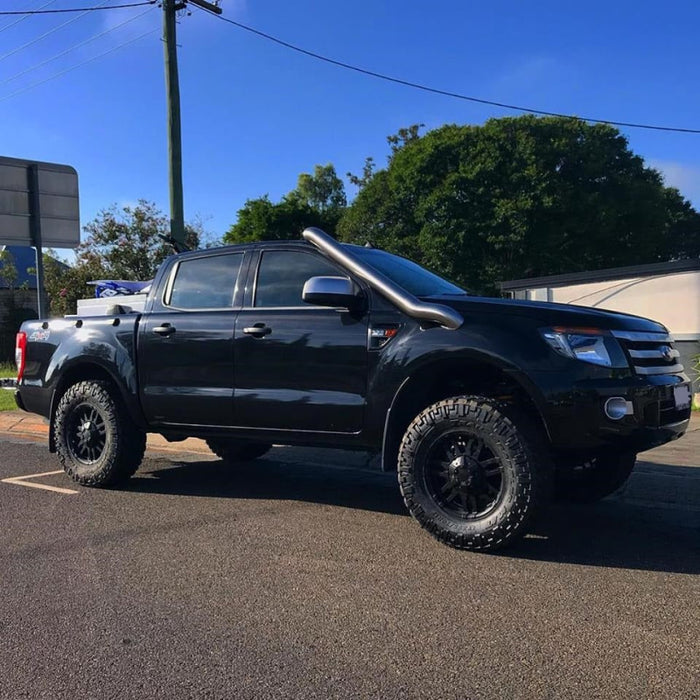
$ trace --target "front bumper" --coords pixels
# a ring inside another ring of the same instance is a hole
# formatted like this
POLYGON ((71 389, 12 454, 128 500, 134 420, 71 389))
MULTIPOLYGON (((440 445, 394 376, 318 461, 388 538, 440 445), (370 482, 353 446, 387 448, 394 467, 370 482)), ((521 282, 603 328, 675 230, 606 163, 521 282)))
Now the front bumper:
POLYGON ((691 385, 686 375, 659 375, 651 377, 630 376, 617 379, 611 378, 579 380, 571 387, 557 386, 557 381, 549 376, 549 389, 546 394, 545 421, 553 447, 560 450, 590 450, 614 445, 641 452, 679 438, 686 432, 689 423, 691 407, 677 406, 673 388, 691 385), (628 403, 630 413, 619 420, 612 420, 605 415, 605 404, 611 397, 623 397, 628 403))

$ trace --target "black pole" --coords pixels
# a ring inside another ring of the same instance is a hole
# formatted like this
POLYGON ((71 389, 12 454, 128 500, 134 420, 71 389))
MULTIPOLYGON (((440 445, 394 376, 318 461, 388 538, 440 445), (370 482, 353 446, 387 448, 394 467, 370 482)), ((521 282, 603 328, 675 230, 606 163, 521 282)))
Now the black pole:
POLYGON ((39 168, 37 164, 31 164, 28 168, 28 179, 30 222, 32 242, 36 252, 36 271, 38 314, 39 318, 47 318, 45 299, 43 259, 41 224, 41 214, 39 180, 39 168))
POLYGON ((184 248, 185 244, 184 213, 182 168, 180 101, 179 84, 177 60, 176 21, 177 0, 163 0, 163 32, 168 122, 169 180, 170 200, 170 219, 171 237, 184 248))

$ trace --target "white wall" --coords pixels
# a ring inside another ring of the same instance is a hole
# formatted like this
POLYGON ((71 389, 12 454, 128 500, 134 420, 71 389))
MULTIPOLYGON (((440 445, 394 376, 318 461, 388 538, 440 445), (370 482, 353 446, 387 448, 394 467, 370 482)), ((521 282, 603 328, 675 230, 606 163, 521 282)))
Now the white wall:
MULTIPOLYGON (((562 303, 568 303, 594 307, 638 315, 661 322, 680 340, 700 340, 700 271, 690 272, 641 278, 583 284, 552 288, 549 293, 549 300, 562 303)), ((530 289, 529 299, 548 301, 548 289, 530 289)))

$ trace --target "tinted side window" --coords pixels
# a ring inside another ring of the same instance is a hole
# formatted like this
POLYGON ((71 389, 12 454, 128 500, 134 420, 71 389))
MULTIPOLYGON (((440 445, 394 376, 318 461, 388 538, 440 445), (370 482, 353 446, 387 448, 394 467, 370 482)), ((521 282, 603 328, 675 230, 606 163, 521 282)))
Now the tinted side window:
POLYGON ((337 276, 342 273, 332 264, 319 256, 307 253, 295 251, 268 251, 263 254, 258 273, 254 306, 259 307, 291 307, 306 306, 301 297, 304 284, 310 277, 319 276, 337 276))
POLYGON ((183 309, 227 308, 232 306, 238 276, 243 257, 243 253, 221 255, 184 260, 179 265, 173 285, 168 305, 183 309))

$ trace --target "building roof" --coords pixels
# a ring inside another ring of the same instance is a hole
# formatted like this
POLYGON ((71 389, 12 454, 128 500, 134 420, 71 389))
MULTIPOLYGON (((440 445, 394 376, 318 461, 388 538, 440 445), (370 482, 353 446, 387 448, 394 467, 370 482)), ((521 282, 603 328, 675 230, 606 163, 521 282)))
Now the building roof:
MULTIPOLYGON (((36 289, 37 285, 36 280, 36 274, 27 272, 29 268, 35 269, 36 265, 36 256, 34 248, 22 246, 0 246, 0 251, 7 251, 12 255, 17 273, 17 278, 13 285, 15 288, 23 285, 30 289, 36 289)), ((0 289, 5 289, 9 287, 8 282, 3 278, 2 273, 3 264, 0 261, 0 289)))
POLYGON ((543 288, 552 288, 580 284, 602 282, 643 277, 648 277, 696 271, 700 271, 700 258, 682 260, 606 269, 571 273, 501 282, 500 286, 502 291, 514 291, 543 288))

